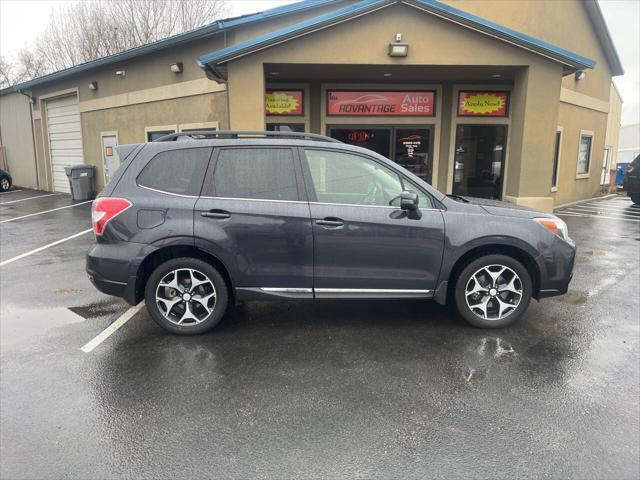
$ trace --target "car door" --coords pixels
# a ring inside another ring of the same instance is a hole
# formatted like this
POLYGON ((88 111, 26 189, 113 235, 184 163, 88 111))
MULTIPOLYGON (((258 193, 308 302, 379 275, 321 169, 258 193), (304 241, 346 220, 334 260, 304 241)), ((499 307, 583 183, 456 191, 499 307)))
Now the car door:
POLYGON ((408 296, 427 297, 433 295, 441 265, 444 243, 444 221, 441 211, 433 208, 431 197, 390 168, 374 158, 350 152, 316 148, 303 148, 301 152, 304 177, 309 197, 314 240, 314 286, 316 297, 355 296, 408 296), (413 213, 400 209, 400 194, 406 189, 419 193, 421 209, 413 213))
POLYGON ((312 232, 307 200, 302 181, 297 149, 277 146, 217 147, 208 172, 202 194, 194 209, 194 229, 196 244, 220 258, 230 271, 236 292, 241 295, 264 294, 312 298, 313 266, 312 232))

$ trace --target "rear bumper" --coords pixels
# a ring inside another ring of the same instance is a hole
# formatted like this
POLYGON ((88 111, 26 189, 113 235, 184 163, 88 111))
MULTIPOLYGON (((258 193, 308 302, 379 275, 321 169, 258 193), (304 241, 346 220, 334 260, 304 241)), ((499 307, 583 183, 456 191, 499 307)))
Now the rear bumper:
POLYGON ((144 256, 145 245, 128 242, 114 244, 103 244, 97 243, 93 245, 86 255, 86 272, 93 285, 104 294, 120 297, 132 305, 137 304, 138 296, 136 290, 137 279, 136 274, 139 266, 144 256))

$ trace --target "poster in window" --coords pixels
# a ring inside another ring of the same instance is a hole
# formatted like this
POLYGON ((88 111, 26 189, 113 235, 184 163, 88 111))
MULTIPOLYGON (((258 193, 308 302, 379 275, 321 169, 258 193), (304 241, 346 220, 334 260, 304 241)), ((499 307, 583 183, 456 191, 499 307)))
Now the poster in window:
POLYGON ((267 90, 265 94, 265 104, 266 114, 272 116, 301 116, 304 114, 303 107, 303 90, 267 90))
POLYGON ((509 100, 509 92, 505 91, 460 91, 458 97, 458 116, 495 117, 504 117, 508 116, 509 100))

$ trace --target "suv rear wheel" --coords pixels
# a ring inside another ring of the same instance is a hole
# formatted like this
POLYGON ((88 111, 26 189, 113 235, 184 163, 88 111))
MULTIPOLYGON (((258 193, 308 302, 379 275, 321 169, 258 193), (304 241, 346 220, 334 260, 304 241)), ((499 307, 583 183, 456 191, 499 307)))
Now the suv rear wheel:
POLYGON ((523 315, 527 308, 532 294, 532 283, 530 275, 524 266, 516 260, 510 257, 502 255, 488 255, 473 260, 463 269, 456 282, 455 289, 455 302, 460 315, 469 323, 480 328, 498 328, 506 326, 516 321, 523 315))
POLYGON ((172 333, 180 335, 192 335, 204 333, 215 327, 221 320, 227 308, 229 294, 225 281, 217 270, 207 262, 193 258, 184 257, 170 260, 157 267, 150 276, 145 287, 145 301, 147 309, 155 322, 163 328, 172 333))

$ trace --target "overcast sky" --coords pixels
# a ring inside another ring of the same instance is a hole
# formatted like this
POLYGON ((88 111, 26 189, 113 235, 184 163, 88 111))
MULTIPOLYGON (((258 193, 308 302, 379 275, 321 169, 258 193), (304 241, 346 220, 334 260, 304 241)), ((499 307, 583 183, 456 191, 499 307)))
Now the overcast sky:
MULTIPOLYGON (((640 119, 640 0, 599 0, 601 7, 625 69, 625 76, 614 79, 624 100, 622 125, 638 123, 640 119)), ((52 8, 68 2, 59 0, 0 0, 0 54, 11 59, 15 52, 35 37, 45 27, 52 8)), ((296 0, 230 0, 231 16, 241 15, 267 9, 289 3, 296 0)))

